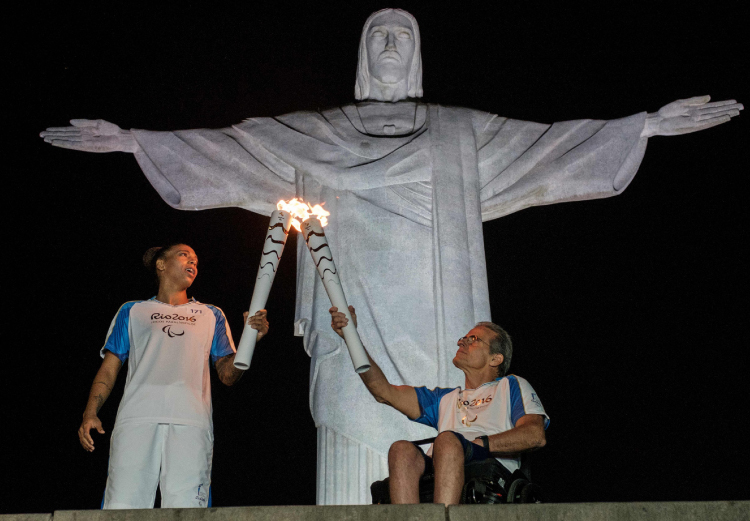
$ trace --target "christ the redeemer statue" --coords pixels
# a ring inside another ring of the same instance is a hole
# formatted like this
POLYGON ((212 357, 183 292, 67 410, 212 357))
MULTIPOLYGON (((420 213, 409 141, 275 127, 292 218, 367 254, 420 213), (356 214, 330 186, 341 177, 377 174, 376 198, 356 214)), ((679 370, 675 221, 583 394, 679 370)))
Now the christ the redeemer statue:
MULTIPOLYGON (((482 223, 531 206, 614 196, 622 192, 634 177, 651 136, 694 132, 727 122, 744 107, 732 100, 710 103, 707 96, 672 102, 653 114, 642 113, 611 121, 581 120, 544 124, 514 120, 477 110, 422 103, 420 33, 415 18, 403 10, 386 9, 368 17, 360 41, 355 96, 358 102, 319 112, 297 112, 274 118, 251 118, 229 128, 163 132, 124 130, 104 120, 71 120, 73 127, 51 128, 41 134, 51 145, 91 152, 130 151, 162 199, 175 208, 189 210, 234 206, 269 216, 278 200, 299 197, 314 204, 322 201, 331 213, 327 232, 348 301, 356 306, 361 339, 391 383, 448 387, 460 385, 461 372, 451 368, 456 340, 479 321, 491 321, 482 223)), ((299 240, 295 331, 311 357, 310 406, 318 431, 317 500, 318 504, 369 504, 369 484, 387 475, 386 451, 394 440, 428 438, 434 431, 404 419, 396 412, 375 402, 354 372, 346 348, 330 327, 329 301, 303 242, 299 240)))

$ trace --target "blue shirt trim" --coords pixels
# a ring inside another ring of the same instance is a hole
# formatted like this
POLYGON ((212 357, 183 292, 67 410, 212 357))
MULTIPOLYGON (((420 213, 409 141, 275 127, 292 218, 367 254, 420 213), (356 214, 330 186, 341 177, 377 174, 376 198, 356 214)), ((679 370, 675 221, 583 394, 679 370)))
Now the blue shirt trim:
POLYGON ((211 349, 211 360, 215 363, 218 359, 232 354, 235 352, 232 348, 227 331, 226 319, 221 309, 209 304, 205 304, 213 313, 216 320, 216 324, 211 349))
POLYGON ((129 330, 130 311, 134 305, 141 301, 131 301, 122 305, 117 314, 111 331, 105 341, 102 351, 106 350, 117 356, 123 364, 129 356, 130 345, 129 330))
POLYGON ((420 410, 420 417, 413 420, 414 421, 438 429, 439 415, 439 407, 441 398, 457 388, 437 388, 430 390, 423 386, 414 388, 416 392, 420 410))
POLYGON ((509 375, 507 377, 509 385, 510 399, 511 422, 514 426, 520 418, 526 415, 525 409, 524 407, 522 394, 519 383, 515 376, 509 375))

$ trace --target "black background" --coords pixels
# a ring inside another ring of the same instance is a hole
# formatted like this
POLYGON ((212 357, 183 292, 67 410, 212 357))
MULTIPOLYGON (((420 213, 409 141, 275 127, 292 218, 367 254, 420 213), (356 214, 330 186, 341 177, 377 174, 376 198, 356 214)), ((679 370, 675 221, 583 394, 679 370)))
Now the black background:
MULTIPOLYGON (((386 6, 370 1, 310 4, 244 2, 239 8, 186 2, 169 6, 85 2, 19 5, 6 12, 11 90, 6 105, 4 221, 3 392, 5 400, 1 512, 50 512, 54 510, 98 508, 106 475, 108 436, 97 436, 93 455, 81 450, 76 434, 107 327, 121 303, 154 295, 151 279, 140 266, 140 256, 149 247, 177 238, 191 244, 200 255, 201 273, 189 294, 222 307, 237 338, 252 289, 268 218, 237 209, 185 212, 171 209, 148 184, 131 155, 87 154, 52 148, 36 136, 44 127, 65 125, 70 118, 104 118, 126 128, 161 130, 225 126, 243 119, 332 106, 352 100, 359 34, 368 13, 386 6)), ((745 243, 748 130, 743 115, 726 125, 693 135, 652 138, 637 177, 623 195, 612 199, 539 207, 484 224, 493 318, 512 334, 516 348, 511 371, 532 381, 552 419, 546 448, 534 456, 534 475, 552 502, 750 499, 746 479, 747 356, 745 243)), ((549 122, 586 117, 608 119, 656 109, 672 100, 703 94, 746 101, 746 39, 738 2, 718 2, 676 8, 652 1, 650 8, 605 4, 549 6, 533 2, 447 8, 426 2, 401 2, 419 21, 422 33, 425 101, 482 109, 515 119, 549 122)), ((234 389, 214 385, 215 446, 213 484, 214 506, 315 503, 316 432, 308 408, 309 359, 292 333, 296 239, 292 235, 268 304, 272 333, 259 346, 247 375, 234 389)), ((100 416, 110 433, 125 374, 100 416)))

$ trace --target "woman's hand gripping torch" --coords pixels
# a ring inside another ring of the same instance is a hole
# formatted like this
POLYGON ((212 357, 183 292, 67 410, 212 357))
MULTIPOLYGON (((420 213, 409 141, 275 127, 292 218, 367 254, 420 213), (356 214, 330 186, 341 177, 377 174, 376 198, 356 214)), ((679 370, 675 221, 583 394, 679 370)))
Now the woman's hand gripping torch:
POLYGON ((332 255, 320 222, 317 218, 312 217, 302 223, 301 231, 316 266, 332 305, 343 313, 350 322, 341 329, 352 360, 354 368, 357 373, 363 373, 369 370, 371 366, 351 316, 332 255))
MULTIPOLYGON (((249 316, 253 316, 265 307, 276 272, 288 235, 292 219, 292 215, 288 211, 277 210, 272 213, 255 284, 249 310, 249 316)), ((246 320, 233 365, 240 370, 248 370, 258 336, 258 331, 250 326, 246 320)))

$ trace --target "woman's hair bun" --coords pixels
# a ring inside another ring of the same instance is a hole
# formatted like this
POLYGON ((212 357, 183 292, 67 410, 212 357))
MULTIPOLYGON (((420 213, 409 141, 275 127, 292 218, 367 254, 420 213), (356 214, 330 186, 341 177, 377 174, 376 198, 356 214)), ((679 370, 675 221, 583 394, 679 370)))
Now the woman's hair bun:
POLYGON ((143 258, 143 265, 152 272, 155 261, 155 257, 156 258, 159 252, 164 247, 159 246, 150 248, 144 253, 143 258))

